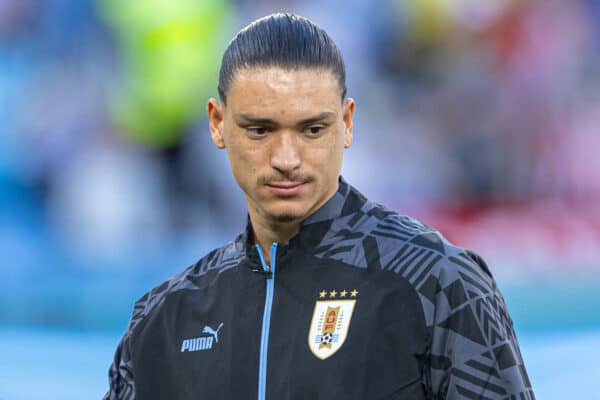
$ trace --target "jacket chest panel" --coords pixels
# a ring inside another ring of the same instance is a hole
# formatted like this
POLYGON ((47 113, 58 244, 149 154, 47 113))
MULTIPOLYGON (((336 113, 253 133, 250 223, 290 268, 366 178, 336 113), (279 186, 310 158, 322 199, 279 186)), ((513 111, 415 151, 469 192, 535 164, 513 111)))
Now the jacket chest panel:
POLYGON ((136 399, 198 399, 254 398, 249 392, 256 393, 257 369, 259 354, 257 344, 260 340, 260 321, 263 311, 262 301, 256 301, 264 298, 264 279, 246 270, 241 269, 225 273, 200 289, 180 291, 169 296, 157 312, 149 318, 139 336, 133 353, 136 372, 136 399))
POLYGON ((418 356, 426 352, 427 334, 421 303, 413 287, 396 274, 363 270, 354 267, 318 260, 308 260, 310 264, 281 269, 277 278, 271 323, 269 354, 268 398, 287 399, 313 398, 382 399, 406 396, 401 398, 424 398, 421 382, 421 366, 418 356))
MULTIPOLYGON (((421 398, 420 367, 415 355, 424 351, 425 341, 424 321, 422 315, 414 311, 422 309, 413 288, 399 280, 397 275, 375 274, 352 267, 304 259, 302 264, 283 265, 275 277, 267 359, 266 399, 366 399, 421 398), (320 352, 329 350, 325 357, 320 352)), ((256 399, 261 332, 267 277, 237 267, 197 290, 182 291, 171 295, 161 307, 147 322, 134 350, 138 399, 176 398, 237 399, 256 399)))

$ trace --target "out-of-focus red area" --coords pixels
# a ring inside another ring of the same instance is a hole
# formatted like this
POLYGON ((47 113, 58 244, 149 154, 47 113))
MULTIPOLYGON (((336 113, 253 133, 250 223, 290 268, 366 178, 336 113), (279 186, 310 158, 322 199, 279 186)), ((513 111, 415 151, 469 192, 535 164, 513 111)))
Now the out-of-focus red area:
POLYGON ((570 208, 543 205, 499 206, 486 205, 478 207, 473 206, 449 210, 437 210, 428 215, 423 215, 423 219, 429 221, 444 233, 445 237, 455 243, 471 248, 484 255, 499 278, 508 279, 567 277, 574 279, 598 279, 600 272, 598 266, 600 255, 600 212, 597 207, 570 208))

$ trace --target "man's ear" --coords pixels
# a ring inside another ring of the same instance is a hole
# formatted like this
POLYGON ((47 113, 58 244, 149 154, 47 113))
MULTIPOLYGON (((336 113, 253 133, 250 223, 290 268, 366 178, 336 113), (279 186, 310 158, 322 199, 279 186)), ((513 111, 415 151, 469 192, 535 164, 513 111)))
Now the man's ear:
POLYGON ((225 142, 223 136, 223 112, 224 112, 222 104, 213 98, 209 98, 207 105, 207 111, 209 122, 209 127, 211 135, 211 139, 217 148, 221 149, 225 148, 225 142))
POLYGON ((344 148, 349 148, 353 141, 353 116, 355 109, 355 102, 351 97, 345 100, 343 107, 343 121, 345 126, 344 139, 344 148))

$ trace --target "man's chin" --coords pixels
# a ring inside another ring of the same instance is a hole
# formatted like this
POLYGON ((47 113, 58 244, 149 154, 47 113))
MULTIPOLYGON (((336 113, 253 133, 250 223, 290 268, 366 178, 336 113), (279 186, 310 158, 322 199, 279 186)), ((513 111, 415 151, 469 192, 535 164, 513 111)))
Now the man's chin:
POLYGON ((282 214, 277 214, 273 216, 275 221, 279 223, 289 223, 297 221, 299 221, 304 217, 302 216, 297 214, 289 213, 280 213, 282 214))
POLYGON ((278 209, 276 208, 271 210, 270 216, 273 222, 285 224, 286 223, 300 222, 306 218, 306 212, 300 207, 282 207, 278 209))

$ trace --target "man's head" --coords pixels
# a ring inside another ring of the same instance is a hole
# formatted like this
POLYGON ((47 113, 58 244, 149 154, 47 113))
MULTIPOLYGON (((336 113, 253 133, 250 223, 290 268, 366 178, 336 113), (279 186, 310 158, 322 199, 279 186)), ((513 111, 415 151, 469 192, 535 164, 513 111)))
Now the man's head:
POLYGON ((210 98, 207 108, 212 139, 217 148, 227 148, 233 175, 245 194, 252 221, 270 224, 302 221, 328 200, 337 190, 343 152, 352 142, 352 117, 355 105, 352 99, 345 99, 345 73, 343 61, 338 49, 326 32, 305 18, 288 14, 276 14, 257 20, 239 32, 226 49, 220 70, 219 91, 222 103, 210 98))
POLYGON ((239 70, 255 67, 279 67, 286 70, 309 69, 326 69, 331 71, 338 82, 342 101, 346 95, 345 68, 341 54, 333 41, 325 31, 304 17, 292 14, 277 13, 266 16, 255 21, 239 31, 229 44, 223 56, 220 68, 218 90, 221 101, 225 104, 227 100, 227 94, 235 75, 239 70))

